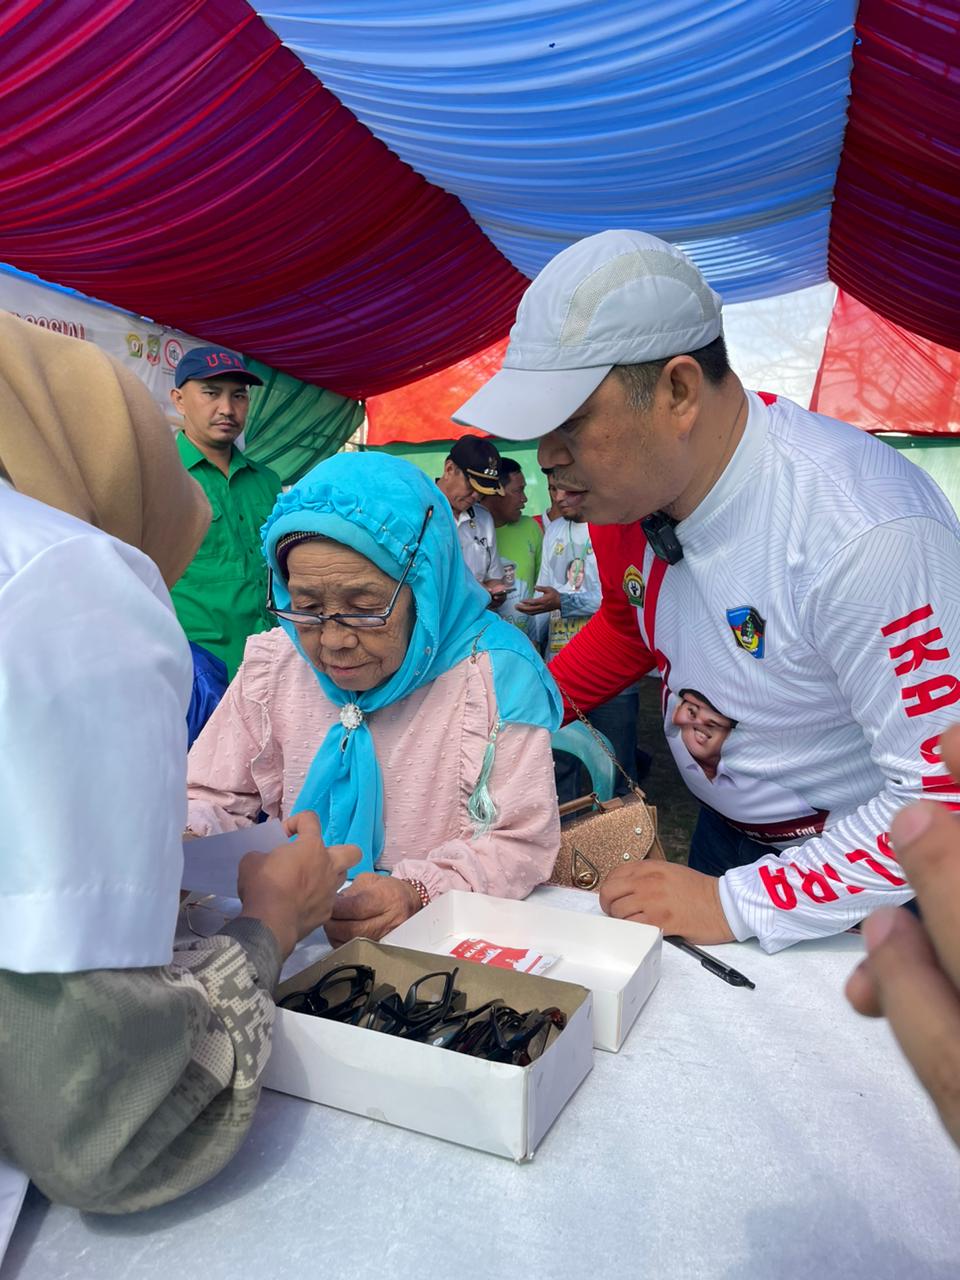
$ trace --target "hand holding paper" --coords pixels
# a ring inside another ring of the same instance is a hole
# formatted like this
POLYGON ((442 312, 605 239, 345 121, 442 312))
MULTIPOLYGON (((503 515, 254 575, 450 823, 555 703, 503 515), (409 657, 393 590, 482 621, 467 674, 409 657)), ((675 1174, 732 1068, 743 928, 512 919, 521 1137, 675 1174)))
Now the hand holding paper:
POLYGON ((269 853, 249 852, 242 858, 239 868, 238 890, 243 906, 242 915, 259 919, 271 929, 277 939, 282 956, 286 958, 299 940, 327 922, 348 869, 360 859, 360 851, 353 845, 325 846, 316 814, 307 809, 284 821, 285 834, 298 837, 295 841, 282 843, 269 853))

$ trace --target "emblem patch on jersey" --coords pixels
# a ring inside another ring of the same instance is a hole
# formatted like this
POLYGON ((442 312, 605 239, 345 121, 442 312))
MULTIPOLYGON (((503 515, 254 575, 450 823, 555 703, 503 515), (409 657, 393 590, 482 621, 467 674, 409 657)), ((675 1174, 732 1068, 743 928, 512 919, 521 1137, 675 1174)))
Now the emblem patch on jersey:
POLYGON ((638 609, 643 606, 645 594, 645 584, 642 574, 632 563, 626 570, 623 578, 622 587, 630 603, 638 609))
POLYGON ((756 609, 748 605, 726 610, 726 616, 738 646, 757 659, 763 658, 764 652, 765 621, 756 609))

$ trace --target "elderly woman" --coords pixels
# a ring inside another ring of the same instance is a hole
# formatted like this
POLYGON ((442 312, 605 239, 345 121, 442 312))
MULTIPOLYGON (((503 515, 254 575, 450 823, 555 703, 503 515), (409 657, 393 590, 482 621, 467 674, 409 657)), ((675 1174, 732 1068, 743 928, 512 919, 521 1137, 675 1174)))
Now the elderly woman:
POLYGON ((264 547, 272 581, 270 606, 283 628, 249 638, 241 670, 189 755, 189 830, 202 836, 255 822, 260 811, 283 817, 305 808, 316 810, 326 840, 360 846, 363 854, 325 929, 335 944, 354 936, 380 937, 442 892, 455 889, 519 898, 549 877, 557 853, 560 835, 549 736, 560 720, 560 700, 552 679, 525 637, 488 610, 489 598, 464 566, 449 505, 436 487, 415 466, 383 454, 340 454, 320 464, 278 501, 264 528, 264 547))

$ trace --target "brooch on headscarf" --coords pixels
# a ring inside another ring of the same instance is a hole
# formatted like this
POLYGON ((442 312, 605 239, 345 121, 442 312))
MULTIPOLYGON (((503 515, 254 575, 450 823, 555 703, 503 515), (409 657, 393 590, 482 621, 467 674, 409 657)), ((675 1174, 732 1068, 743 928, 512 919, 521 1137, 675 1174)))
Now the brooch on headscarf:
POLYGON ((345 750, 350 734, 361 726, 364 719, 363 711, 357 703, 351 702, 341 706, 339 713, 339 719, 346 732, 341 740, 340 747, 341 751, 345 750))
POLYGON ((340 722, 347 731, 350 732, 359 728, 363 721, 364 717, 362 710, 356 703, 351 702, 343 705, 340 710, 339 715, 340 722))

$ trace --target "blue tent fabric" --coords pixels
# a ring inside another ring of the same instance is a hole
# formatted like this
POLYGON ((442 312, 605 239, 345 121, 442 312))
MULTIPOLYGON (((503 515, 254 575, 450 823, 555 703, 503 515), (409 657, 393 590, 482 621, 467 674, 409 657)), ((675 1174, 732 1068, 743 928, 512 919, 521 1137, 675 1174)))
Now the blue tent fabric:
POLYGON ((558 250, 580 237, 614 226, 637 227, 673 241, 689 252, 727 302, 767 296, 825 281, 830 206, 845 124, 854 33, 855 0, 701 0, 659 0, 639 6, 634 0, 477 0, 408 0, 401 7, 381 0, 271 0, 255 7, 286 44, 387 145, 428 179, 458 196, 491 239, 519 269, 532 277, 558 250))

